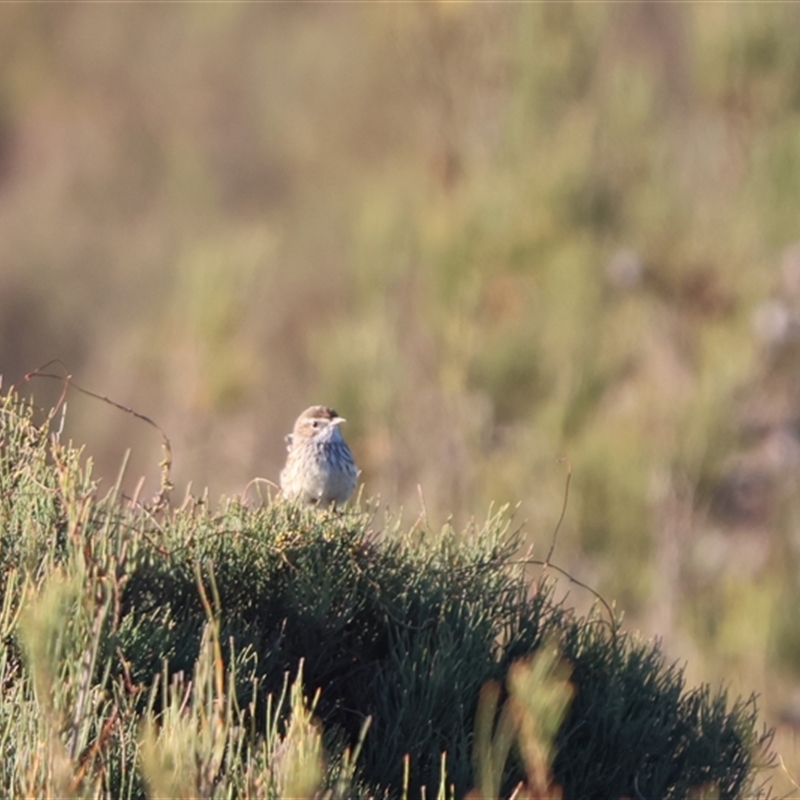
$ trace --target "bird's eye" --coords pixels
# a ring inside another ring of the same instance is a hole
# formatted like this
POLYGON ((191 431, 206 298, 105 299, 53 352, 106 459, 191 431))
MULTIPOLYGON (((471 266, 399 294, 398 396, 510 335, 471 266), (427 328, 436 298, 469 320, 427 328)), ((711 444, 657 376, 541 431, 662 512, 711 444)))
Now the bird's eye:
POLYGON ((312 426, 313 428, 317 428, 319 425, 319 421, 317 420, 313 420, 312 422, 312 426))

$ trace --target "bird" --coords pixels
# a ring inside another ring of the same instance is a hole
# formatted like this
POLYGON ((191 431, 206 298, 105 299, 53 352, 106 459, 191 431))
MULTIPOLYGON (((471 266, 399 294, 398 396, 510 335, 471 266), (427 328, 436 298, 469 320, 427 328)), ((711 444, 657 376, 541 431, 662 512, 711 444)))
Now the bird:
POLYGON ((280 474, 280 486, 285 497, 307 504, 325 507, 340 505, 347 501, 355 489, 359 473, 352 453, 339 428, 346 420, 330 407, 316 405, 308 408, 297 418, 292 433, 286 437, 288 455, 283 469, 280 474))

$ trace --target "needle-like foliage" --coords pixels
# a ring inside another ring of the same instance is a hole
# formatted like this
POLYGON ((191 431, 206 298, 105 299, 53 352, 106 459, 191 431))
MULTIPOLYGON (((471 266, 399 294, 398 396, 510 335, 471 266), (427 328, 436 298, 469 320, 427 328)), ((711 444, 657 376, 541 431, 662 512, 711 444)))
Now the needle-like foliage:
POLYGON ((422 521, 410 531, 370 507, 325 513, 278 501, 252 508, 237 500, 149 508, 121 499, 117 487, 102 495, 78 449, 60 442, 47 423, 37 424, 31 407, 8 395, 0 401, 0 631, 5 646, 0 661, 0 785, 5 796, 269 798, 399 796, 462 797, 479 782, 503 793, 539 797, 552 789, 567 798, 677 798, 708 789, 729 800, 750 794, 767 738, 758 734, 754 699, 733 701, 705 686, 687 690, 681 669, 666 664, 656 645, 625 635, 616 619, 577 618, 555 599, 547 581, 532 585, 515 557, 519 542, 503 509, 462 531, 430 531, 422 521))

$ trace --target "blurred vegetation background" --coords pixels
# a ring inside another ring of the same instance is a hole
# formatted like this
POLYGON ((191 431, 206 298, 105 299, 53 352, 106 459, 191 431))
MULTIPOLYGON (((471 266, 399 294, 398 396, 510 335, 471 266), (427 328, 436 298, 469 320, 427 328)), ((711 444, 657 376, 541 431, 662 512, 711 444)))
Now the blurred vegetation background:
MULTIPOLYGON (((490 501, 520 503, 518 517, 543 558, 561 509, 568 459, 574 479, 555 561, 624 609, 630 626, 661 637, 668 653, 688 663, 689 678, 728 682, 736 692, 760 691, 787 765, 800 765, 793 738, 800 727, 800 497, 800 37, 800 6, 788 4, 665 4, 646 1, 622 4, 384 4, 4 5, 0 11, 0 367, 6 387, 51 358, 61 358, 78 383, 155 418, 173 442, 177 488, 239 493, 255 475, 276 480, 284 455, 283 437, 303 407, 322 401, 349 418, 345 431, 362 468, 366 491, 416 517, 423 501, 434 522, 483 514, 490 501)), ((140 422, 75 392, 70 395, 69 433, 111 478, 131 446, 130 484, 144 473, 154 491, 158 481, 159 438, 140 422)), ((40 379, 27 385, 43 405, 59 395, 61 386, 40 379)), ((574 603, 592 600, 573 587, 574 603)))

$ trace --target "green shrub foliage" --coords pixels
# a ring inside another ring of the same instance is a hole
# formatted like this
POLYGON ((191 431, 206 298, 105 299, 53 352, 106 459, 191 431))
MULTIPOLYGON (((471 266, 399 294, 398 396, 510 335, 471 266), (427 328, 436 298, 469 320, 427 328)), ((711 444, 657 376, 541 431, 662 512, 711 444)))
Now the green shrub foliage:
MULTIPOLYGON (((558 645, 575 694, 554 740, 553 779, 567 798, 678 798, 710 786, 722 799, 750 796, 768 737, 757 733, 755 700, 728 699, 708 688, 687 689, 680 668, 666 664, 656 645, 634 638, 600 611, 582 619, 554 599, 552 583, 530 580, 530 565, 518 562, 518 539, 502 509, 464 531, 432 532, 424 518, 409 530, 368 504, 342 513, 302 509, 278 500, 251 508, 236 498, 213 508, 204 500, 148 508, 97 486, 79 450, 60 442, 50 419, 37 423, 33 408, 7 395, 0 410, 0 541, 3 653, 0 710, 0 777, 4 795, 143 797, 160 786, 187 797, 279 797, 293 785, 335 796, 420 796, 421 789, 462 797, 474 786, 472 741, 479 694, 488 681, 503 687, 512 664, 551 643, 558 645), (302 779, 294 766, 303 759, 312 764, 302 779)), ((507 761, 501 789, 508 794, 526 777, 518 752, 507 761)))

